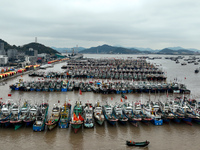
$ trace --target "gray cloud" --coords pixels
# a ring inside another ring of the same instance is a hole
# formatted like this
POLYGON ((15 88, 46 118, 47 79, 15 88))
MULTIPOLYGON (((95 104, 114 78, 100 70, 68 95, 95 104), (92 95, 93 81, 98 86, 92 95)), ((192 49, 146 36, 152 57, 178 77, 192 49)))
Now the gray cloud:
POLYGON ((120 45, 127 47, 148 47, 158 49, 173 46, 181 46, 187 48, 200 48, 200 43, 198 42, 200 29, 200 22, 199 18, 200 14, 200 1, 196 0, 170 0, 166 1, 152 0, 103 0, 99 1, 95 0, 60 0, 56 1, 50 0, 34 0, 17 0, 19 1, 8 0, 4 1, 0 0, 1 5, 0 14, 0 37, 11 44, 20 45, 34 41, 34 37, 38 37, 38 42, 39 42, 48 46, 65 47, 72 47, 78 44, 80 46, 87 47, 96 46, 101 44, 120 45))

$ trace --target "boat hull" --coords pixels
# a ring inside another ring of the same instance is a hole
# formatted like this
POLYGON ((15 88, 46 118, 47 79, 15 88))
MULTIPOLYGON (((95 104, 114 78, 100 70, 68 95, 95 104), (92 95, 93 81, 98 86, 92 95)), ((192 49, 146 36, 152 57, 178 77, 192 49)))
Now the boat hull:
POLYGON ((22 120, 12 121, 11 119, 10 124, 14 125, 15 130, 16 130, 22 126, 22 120))
POLYGON ((192 118, 183 118, 182 120, 187 124, 192 126, 192 118))
POLYGON ((180 118, 174 118, 173 120, 174 122, 179 124, 180 123, 182 119, 180 118))
POLYGON ((0 122, 2 126, 3 125, 4 127, 8 127, 10 124, 10 120, 4 120, 0 122))
POLYGON ((35 120, 23 120, 23 121, 25 124, 25 126, 29 126, 33 125, 33 124, 35 120))
POLYGON ((144 147, 149 145, 147 144, 151 143, 149 141, 141 142, 136 142, 126 141, 126 144, 129 146, 144 147))
POLYGON ((39 131, 44 131, 45 127, 44 123, 43 125, 39 126, 33 125, 33 131, 39 132, 37 131, 41 132, 39 131))
POLYGON ((97 124, 102 125, 104 124, 104 120, 100 120, 95 117, 94 118, 97 123, 97 124))
POLYGON ((94 127, 94 123, 84 123, 84 127, 87 128, 93 128, 94 127))
POLYGON ((193 120, 195 123, 200 124, 200 119, 193 119, 193 120))
POLYGON ((55 123, 51 124, 46 123, 48 130, 50 130, 50 131, 54 129, 57 125, 59 123, 55 123))
POLYGON ((69 126, 69 122, 67 121, 65 122, 59 122, 58 126, 59 124, 59 128, 68 128, 69 126))
POLYGON ((153 124, 157 126, 163 125, 163 119, 153 119, 151 120, 152 124, 153 124))
POLYGON ((82 123, 70 123, 72 128, 73 128, 75 134, 76 133, 77 133, 82 126, 82 123))

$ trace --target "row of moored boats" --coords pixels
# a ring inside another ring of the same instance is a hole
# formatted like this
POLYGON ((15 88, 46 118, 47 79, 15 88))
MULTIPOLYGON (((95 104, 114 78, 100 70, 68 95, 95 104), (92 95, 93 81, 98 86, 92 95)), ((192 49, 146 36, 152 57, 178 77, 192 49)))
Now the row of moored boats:
POLYGON ((54 129, 57 125, 61 128, 68 128, 70 124, 75 133, 84 126, 86 128, 93 128, 96 122, 99 125, 103 125, 106 120, 110 125, 114 125, 118 122, 124 125, 129 122, 135 126, 138 126, 138 122, 142 122, 146 124, 152 123, 155 125, 162 125, 164 122, 169 123, 171 120, 177 123, 184 122, 192 126, 192 121, 196 122, 200 125, 200 103, 194 100, 187 100, 184 96, 184 99, 180 98, 173 100, 168 100, 164 102, 159 101, 155 102, 149 100, 144 103, 139 101, 133 102, 129 102, 128 100, 124 100, 119 103, 115 103, 115 106, 107 103, 105 105, 101 105, 99 101, 93 106, 93 104, 88 102, 82 105, 81 101, 77 101, 74 106, 72 111, 71 105, 69 102, 62 105, 59 103, 54 104, 49 117, 48 114, 49 103, 43 103, 39 105, 30 105, 27 101, 21 107, 15 103, 1 103, 0 124, 5 127, 12 125, 15 127, 15 130, 19 128, 24 124, 26 126, 32 126, 34 131, 41 131, 45 130, 45 125, 50 130, 54 129))
POLYGON ((11 89, 17 91, 44 91, 48 92, 48 91, 52 92, 55 91, 60 92, 58 91, 64 92, 76 90, 75 91, 81 90, 83 92, 90 92, 107 94, 114 93, 118 94, 123 93, 143 93, 141 92, 147 93, 151 92, 152 93, 158 92, 163 93, 167 92, 172 93, 185 93, 189 94, 191 90, 188 90, 184 84, 175 83, 168 83, 162 82, 164 83, 156 82, 152 82, 146 81, 148 82, 136 81, 102 81, 99 80, 95 81, 91 81, 63 80, 41 80, 43 79, 36 81, 21 81, 11 85, 10 86, 11 89))

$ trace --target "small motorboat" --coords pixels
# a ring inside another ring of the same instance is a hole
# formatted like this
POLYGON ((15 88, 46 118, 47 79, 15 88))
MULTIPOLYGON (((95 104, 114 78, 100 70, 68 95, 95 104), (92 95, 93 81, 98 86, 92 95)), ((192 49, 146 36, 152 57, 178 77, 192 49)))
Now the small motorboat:
POLYGON ((148 145, 150 142, 146 140, 147 141, 141 142, 127 141, 126 140, 126 145, 131 146, 143 147, 148 146, 148 145))
POLYGON ((196 73, 200 72, 199 71, 198 67, 197 70, 196 68, 194 72, 196 73))

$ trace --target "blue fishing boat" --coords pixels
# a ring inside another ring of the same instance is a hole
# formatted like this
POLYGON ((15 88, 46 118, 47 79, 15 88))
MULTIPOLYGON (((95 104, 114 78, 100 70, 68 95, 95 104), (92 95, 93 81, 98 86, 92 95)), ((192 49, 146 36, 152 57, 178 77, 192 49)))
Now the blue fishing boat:
POLYGON ((112 112, 112 108, 111 105, 107 104, 103 106, 103 113, 105 117, 105 118, 108 122, 109 123, 112 125, 115 125, 118 120, 113 114, 112 112))
POLYGON ((37 114, 36 119, 33 125, 33 131, 44 131, 45 127, 45 123, 47 118, 48 113, 48 109, 49 105, 48 103, 42 103, 39 108, 37 114))
POLYGON ((162 116, 158 114, 157 110, 157 106, 151 107, 149 100, 146 104, 147 105, 142 106, 144 107, 145 114, 152 118, 151 122, 153 123, 151 124, 158 125, 163 125, 163 121, 161 117, 162 116), (155 111, 154 109, 155 107, 155 111))
POLYGON ((50 93, 51 92, 55 91, 55 82, 50 82, 49 89, 50 93))
POLYGON ((68 85, 67 81, 64 80, 61 84, 61 92, 67 92, 68 86, 68 85))
POLYGON ((69 126, 71 115, 71 104, 69 103, 63 103, 65 104, 61 107, 60 118, 58 125, 59 125, 59 128, 68 128, 69 126))
POLYGON ((152 118, 151 122, 155 125, 163 125, 163 120, 160 115, 159 115, 155 112, 152 111, 151 114, 152 112, 151 116, 152 118))

